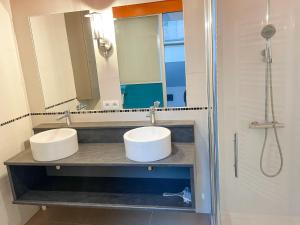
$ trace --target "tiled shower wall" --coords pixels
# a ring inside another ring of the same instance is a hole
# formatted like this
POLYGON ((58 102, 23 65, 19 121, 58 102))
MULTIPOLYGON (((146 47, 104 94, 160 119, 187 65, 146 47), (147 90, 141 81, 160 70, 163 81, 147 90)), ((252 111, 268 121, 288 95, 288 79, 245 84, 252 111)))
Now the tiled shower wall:
POLYGON ((36 207, 28 207, 13 205, 11 203, 12 198, 8 179, 6 173, 6 169, 2 162, 17 153, 24 149, 24 141, 28 140, 32 133, 31 126, 32 128, 30 116, 28 116, 29 110, 23 78, 20 63, 16 46, 16 42, 11 19, 10 5, 8 0, 0 0, 0 31, 1 35, 0 50, 0 100, 1 104, 0 113, 0 123, 24 116, 23 118, 5 126, 0 127, 0 201, 0 216, 1 224, 6 225, 11 224, 15 225, 24 224, 36 211, 36 207))
MULTIPOLYGON (((270 224, 274 225, 285 224, 293 225, 300 224, 299 165, 298 160, 300 156, 299 145, 300 124, 299 111, 300 107, 298 96, 300 86, 299 77, 299 56, 300 52, 299 43, 300 26, 299 13, 300 3, 296 0, 271 0, 271 22, 276 26, 277 32, 272 41, 273 47, 273 81, 274 87, 275 109, 278 121, 285 123, 285 128, 279 130, 279 136, 282 144, 284 159, 284 167, 280 176, 272 179, 264 177, 260 171, 259 161, 263 143, 264 130, 257 130, 249 129, 249 123, 253 121, 264 121, 264 104, 265 66, 261 53, 265 43, 260 34, 265 18, 267 0, 228 0, 223 2, 220 10, 222 41, 220 54, 223 62, 221 71, 220 94, 220 102, 223 114, 220 114, 221 132, 220 136, 221 142, 220 146, 222 215, 225 225, 248 225, 252 224, 261 225, 270 224), (239 177, 235 179, 233 166, 234 152, 233 135, 238 132, 239 140, 239 177)), ((274 171, 279 165, 279 160, 276 143, 274 137, 274 132, 270 130, 268 143, 264 161, 264 165, 267 171, 274 171)))

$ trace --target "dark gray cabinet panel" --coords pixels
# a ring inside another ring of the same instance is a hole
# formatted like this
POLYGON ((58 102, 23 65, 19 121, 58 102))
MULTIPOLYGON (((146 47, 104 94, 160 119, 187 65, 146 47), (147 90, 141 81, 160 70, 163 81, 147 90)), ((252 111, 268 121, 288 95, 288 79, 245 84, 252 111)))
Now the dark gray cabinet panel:
POLYGON ((195 211, 194 201, 193 172, 193 167, 159 167, 160 173, 165 175, 153 176, 155 169, 148 171, 148 167, 135 166, 111 167, 83 166, 61 167, 59 171, 52 167, 40 166, 30 166, 10 165, 8 167, 10 179, 14 195, 14 203, 21 204, 46 205, 59 205, 89 207, 118 208, 128 208, 143 209, 195 211), (178 193, 187 187, 192 191, 192 203, 184 203, 182 199, 178 197, 163 197, 164 192, 178 193), (135 171, 141 175, 136 177, 130 176, 124 176, 123 169, 135 171), (108 170, 111 168, 113 172, 107 174, 110 176, 103 176, 104 170, 108 170), (175 174, 179 174, 178 178, 175 174))

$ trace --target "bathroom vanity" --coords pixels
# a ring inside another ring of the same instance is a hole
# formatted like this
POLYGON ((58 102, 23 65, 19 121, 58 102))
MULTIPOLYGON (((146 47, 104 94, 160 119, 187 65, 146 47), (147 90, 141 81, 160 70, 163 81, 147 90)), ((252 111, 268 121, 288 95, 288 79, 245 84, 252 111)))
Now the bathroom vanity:
MULTIPOLYGON (((8 172, 15 204, 76 206, 87 207, 120 208, 167 210, 195 211, 194 172, 195 149, 194 140, 194 121, 188 121, 158 122, 159 126, 167 127, 171 130, 172 148, 172 154, 163 160, 145 163, 131 161, 125 157, 125 146, 123 142, 123 133, 134 128, 150 125, 145 122, 75 123, 70 126, 78 131, 79 151, 72 156, 56 161, 42 162, 34 161, 30 147, 12 158, 5 162, 8 172), (191 203, 185 203, 181 197, 164 197, 162 193, 177 193, 183 191, 187 186, 191 191, 192 199, 191 203)), ((34 128, 35 133, 65 126, 62 124, 43 124, 34 128)))

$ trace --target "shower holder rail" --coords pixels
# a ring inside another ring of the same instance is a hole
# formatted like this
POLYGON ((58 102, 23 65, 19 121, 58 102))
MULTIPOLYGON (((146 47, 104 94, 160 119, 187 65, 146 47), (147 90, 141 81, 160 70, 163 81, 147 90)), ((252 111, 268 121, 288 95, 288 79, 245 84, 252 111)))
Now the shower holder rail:
POLYGON ((273 128, 275 126, 277 128, 283 128, 286 126, 282 123, 274 122, 261 122, 253 121, 255 122, 251 122, 249 126, 250 129, 264 129, 273 128))

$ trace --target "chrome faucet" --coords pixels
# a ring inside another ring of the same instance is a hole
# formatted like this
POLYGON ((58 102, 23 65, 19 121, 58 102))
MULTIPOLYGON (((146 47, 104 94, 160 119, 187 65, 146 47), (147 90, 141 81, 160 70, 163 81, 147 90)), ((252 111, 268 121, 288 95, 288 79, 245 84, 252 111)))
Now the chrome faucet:
POLYGON ((57 119, 58 122, 60 120, 66 118, 66 123, 68 127, 71 125, 71 114, 69 110, 68 110, 64 111, 64 112, 63 116, 62 116, 58 118, 57 119))
POLYGON ((156 123, 156 116, 155 112, 156 114, 156 109, 159 107, 160 103, 159 101, 155 101, 153 106, 150 107, 149 114, 146 116, 150 118, 150 121, 151 125, 155 125, 156 123))
POLYGON ((88 105, 83 103, 79 103, 76 107, 77 111, 86 110, 88 106, 88 105))

